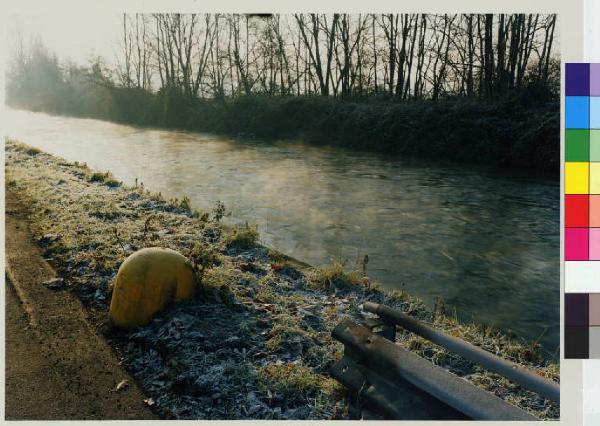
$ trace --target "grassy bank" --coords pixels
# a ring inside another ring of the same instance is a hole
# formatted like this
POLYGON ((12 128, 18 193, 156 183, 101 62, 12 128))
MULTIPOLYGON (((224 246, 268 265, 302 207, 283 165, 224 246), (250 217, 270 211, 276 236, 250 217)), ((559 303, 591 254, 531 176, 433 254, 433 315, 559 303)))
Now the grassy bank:
MULTIPOLYGON (((95 172, 81 164, 68 162, 13 141, 6 141, 6 185, 30 205, 32 226, 41 246, 65 279, 69 289, 79 296, 94 317, 105 318, 110 297, 110 284, 121 262, 135 250, 149 246, 171 247, 186 255, 195 263, 201 284, 197 297, 193 301, 173 307, 157 316, 149 325, 123 334, 111 331, 108 336, 143 389, 152 399, 153 406, 163 418, 194 419, 346 419, 348 415, 343 389, 328 374, 328 369, 341 355, 343 347, 331 338, 331 329, 344 317, 361 320, 361 303, 368 301, 387 304, 494 353, 532 369, 544 377, 559 381, 559 366, 541 358, 538 344, 516 340, 497 330, 460 322, 440 306, 433 312, 420 301, 404 292, 387 293, 374 286, 365 286, 362 272, 344 270, 338 263, 315 268, 302 265, 260 245, 260 236, 252 226, 226 227, 219 223, 224 211, 220 204, 212 212, 196 212, 187 200, 167 200, 140 187, 124 187, 108 173, 95 172)), ((410 333, 400 332, 396 342, 417 354, 543 419, 558 418, 560 407, 410 333)))
POLYGON ((231 99, 191 99, 169 89, 153 94, 139 89, 109 88, 96 88, 94 96, 52 98, 42 103, 15 105, 21 107, 55 113, 98 118, 139 125, 185 129, 264 139, 299 139, 318 145, 332 145, 404 156, 435 158, 515 168, 546 174, 558 175, 560 106, 559 101, 545 92, 538 93, 534 88, 514 92, 499 98, 485 100, 450 97, 433 102, 429 100, 397 102, 385 96, 375 96, 352 100, 317 96, 248 96, 231 99))

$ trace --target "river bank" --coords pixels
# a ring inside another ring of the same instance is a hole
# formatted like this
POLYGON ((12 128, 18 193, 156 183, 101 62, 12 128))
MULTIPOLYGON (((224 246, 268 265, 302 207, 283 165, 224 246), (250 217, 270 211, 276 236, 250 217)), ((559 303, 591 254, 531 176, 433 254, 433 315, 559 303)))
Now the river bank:
POLYGON ((216 133, 242 138, 269 140, 299 140, 319 146, 335 146, 376 152, 409 158, 430 158, 516 169, 556 177, 559 172, 560 144, 560 103, 547 92, 538 92, 533 88, 515 91, 494 99, 469 99, 456 96, 434 100, 397 101, 385 95, 353 99, 344 99, 316 96, 266 96, 256 95, 217 99, 188 98, 173 90, 164 90, 155 94, 143 90, 113 87, 105 88, 98 87, 93 97, 87 96, 69 97, 69 104, 61 101, 30 104, 13 104, 14 107, 80 117, 95 118, 133 125, 216 133))
MULTIPOLYGON (((373 286, 366 286, 361 272, 344 272, 340 265, 312 268, 298 264, 258 244, 258 235, 252 226, 229 228, 219 223, 224 211, 220 205, 211 212, 195 212, 187 199, 167 201, 141 187, 124 187, 107 173, 93 172, 82 164, 71 163, 8 140, 6 147, 6 184, 31 205, 33 229, 41 245, 66 280, 69 289, 76 293, 100 322, 105 317, 110 294, 110 283, 120 263, 132 252, 142 247, 160 245, 178 250, 191 258, 201 271, 202 288, 197 300, 177 306, 158 316, 150 325, 125 334, 109 331, 107 335, 144 391, 153 399, 156 411, 164 418, 194 419, 255 418, 310 419, 347 418, 342 389, 327 374, 328 367, 341 355, 342 346, 331 339, 331 328, 346 316, 360 318, 360 304, 368 300, 393 306, 490 351, 533 369, 543 376, 558 380, 558 365, 545 362, 539 354, 539 346, 512 339, 500 332, 472 324, 463 324, 443 312, 442 306, 433 313, 421 302, 404 292, 386 293, 373 286)), ((435 363, 542 418, 557 418, 559 407, 410 334, 399 333, 398 342, 435 363)))

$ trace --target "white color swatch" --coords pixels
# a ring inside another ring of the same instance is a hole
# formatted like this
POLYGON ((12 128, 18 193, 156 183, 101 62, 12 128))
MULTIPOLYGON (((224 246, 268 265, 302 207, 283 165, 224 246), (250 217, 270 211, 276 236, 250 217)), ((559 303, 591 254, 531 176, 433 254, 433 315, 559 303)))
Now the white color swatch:
POLYGON ((591 262, 585 261, 565 261, 565 293, 600 293, 600 262, 596 261, 591 262))

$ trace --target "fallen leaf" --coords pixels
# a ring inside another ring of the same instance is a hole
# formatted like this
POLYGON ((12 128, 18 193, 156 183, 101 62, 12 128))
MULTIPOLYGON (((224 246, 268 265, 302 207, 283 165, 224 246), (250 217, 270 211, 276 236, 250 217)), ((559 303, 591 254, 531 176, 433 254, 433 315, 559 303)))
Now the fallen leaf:
POLYGON ((124 389, 129 386, 129 384, 128 380, 124 379, 117 385, 116 390, 118 392, 124 389))
POLYGON ((54 278, 43 282, 43 285, 47 287, 48 289, 53 290, 62 290, 66 288, 66 284, 62 278, 54 278))

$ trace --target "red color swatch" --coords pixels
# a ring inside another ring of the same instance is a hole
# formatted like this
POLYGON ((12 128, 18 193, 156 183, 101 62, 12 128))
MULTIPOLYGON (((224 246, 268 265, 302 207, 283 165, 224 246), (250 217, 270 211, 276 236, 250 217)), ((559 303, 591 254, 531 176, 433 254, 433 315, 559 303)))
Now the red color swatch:
POLYGON ((565 195, 565 227, 589 227, 589 195, 565 195))

